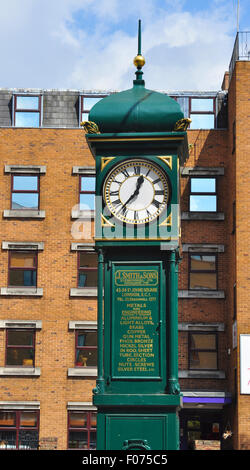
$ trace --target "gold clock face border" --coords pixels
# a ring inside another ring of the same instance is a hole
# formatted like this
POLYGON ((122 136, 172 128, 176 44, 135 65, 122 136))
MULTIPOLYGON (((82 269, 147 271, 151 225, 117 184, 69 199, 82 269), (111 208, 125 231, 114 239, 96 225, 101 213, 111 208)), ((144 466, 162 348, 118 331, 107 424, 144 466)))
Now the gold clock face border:
POLYGON ((121 222, 132 225, 144 225, 155 221, 167 207, 170 195, 170 183, 166 174, 163 169, 154 162, 150 162, 144 159, 134 158, 121 162, 111 169, 107 175, 104 181, 103 186, 103 199, 107 207, 110 212, 115 218, 121 222), (150 168, 159 176, 163 184, 164 188, 164 199, 160 206, 160 208, 154 213, 150 219, 137 220, 128 219, 124 216, 120 215, 118 217, 116 209, 112 209, 113 205, 110 199, 109 189, 111 183, 116 175, 120 172, 122 168, 127 169, 127 165, 131 166, 136 164, 150 168))

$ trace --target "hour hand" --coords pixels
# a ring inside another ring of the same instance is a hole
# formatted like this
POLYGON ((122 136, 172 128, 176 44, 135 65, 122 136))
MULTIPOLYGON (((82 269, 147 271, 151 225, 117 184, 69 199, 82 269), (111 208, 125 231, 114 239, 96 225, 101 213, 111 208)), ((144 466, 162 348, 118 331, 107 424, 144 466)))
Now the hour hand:
POLYGON ((137 179, 136 188, 134 192, 129 198, 123 205, 121 210, 122 210, 123 213, 126 209, 126 206, 133 198, 139 194, 139 190, 144 180, 144 178, 142 175, 137 179))

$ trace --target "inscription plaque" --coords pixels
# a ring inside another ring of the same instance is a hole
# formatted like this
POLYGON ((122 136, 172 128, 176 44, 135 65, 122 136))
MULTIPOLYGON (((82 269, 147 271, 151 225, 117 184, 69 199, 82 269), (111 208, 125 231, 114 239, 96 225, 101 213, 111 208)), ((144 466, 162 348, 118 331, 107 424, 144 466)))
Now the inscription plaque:
POLYGON ((112 305, 113 319, 112 323, 113 327, 112 336, 112 378, 134 379, 151 378, 159 379, 161 375, 160 350, 161 346, 160 329, 160 284, 161 286, 160 277, 161 273, 160 269, 160 265, 151 266, 139 265, 129 266, 120 264, 113 267, 113 283, 112 288, 113 300, 112 305))

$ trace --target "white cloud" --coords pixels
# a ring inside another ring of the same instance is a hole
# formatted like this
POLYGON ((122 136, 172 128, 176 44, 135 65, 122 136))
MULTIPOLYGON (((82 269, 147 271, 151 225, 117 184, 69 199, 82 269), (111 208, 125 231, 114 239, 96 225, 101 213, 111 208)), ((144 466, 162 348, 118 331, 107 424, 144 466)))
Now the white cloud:
POLYGON ((0 28, 0 40, 2 68, 0 82, 0 87, 104 89, 123 89, 131 87, 135 69, 133 65, 133 59, 137 52, 137 20, 142 17, 142 50, 146 58, 144 75, 147 88, 180 90, 189 89, 219 89, 224 73, 228 66, 233 44, 233 19, 226 0, 212 0, 206 10, 188 12, 188 1, 176 0, 174 9, 171 0, 137 0, 127 3, 122 0, 46 0, 9 0, 1 5, 0 28))

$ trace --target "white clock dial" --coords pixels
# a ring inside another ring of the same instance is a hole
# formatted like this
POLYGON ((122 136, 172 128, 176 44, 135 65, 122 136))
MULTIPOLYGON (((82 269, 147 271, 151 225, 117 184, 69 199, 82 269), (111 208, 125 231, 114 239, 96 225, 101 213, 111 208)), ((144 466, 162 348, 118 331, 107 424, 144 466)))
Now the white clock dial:
POLYGON ((143 224, 148 223, 158 217, 166 207, 169 197, 169 185, 167 177, 161 168, 154 164, 145 160, 136 159, 134 160, 129 160, 118 165, 109 172, 104 183, 103 196, 106 204, 111 213, 117 218, 123 222, 134 224, 143 224))

